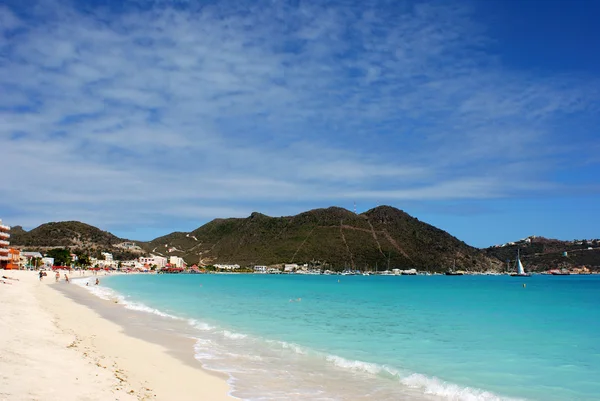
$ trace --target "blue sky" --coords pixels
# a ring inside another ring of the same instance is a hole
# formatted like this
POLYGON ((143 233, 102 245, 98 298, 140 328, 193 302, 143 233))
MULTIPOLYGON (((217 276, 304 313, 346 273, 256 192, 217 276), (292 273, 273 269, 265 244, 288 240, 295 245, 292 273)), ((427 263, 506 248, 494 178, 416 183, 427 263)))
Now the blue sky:
POLYGON ((86 0, 4 0, 0 7, 0 146, 4 168, 0 215, 6 223, 31 228, 48 221, 80 220, 131 239, 145 240, 177 230, 189 231, 216 217, 244 217, 256 210, 272 216, 290 215, 313 208, 336 205, 351 209, 355 201, 359 212, 383 204, 393 205, 480 248, 536 234, 563 239, 600 237, 600 51, 600 3, 592 1, 350 1, 302 1, 86 0))

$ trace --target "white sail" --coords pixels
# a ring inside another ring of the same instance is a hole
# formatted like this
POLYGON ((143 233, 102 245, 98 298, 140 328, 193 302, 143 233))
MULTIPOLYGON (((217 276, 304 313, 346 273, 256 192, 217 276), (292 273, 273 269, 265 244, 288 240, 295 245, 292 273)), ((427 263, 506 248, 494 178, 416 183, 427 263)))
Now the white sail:
POLYGON ((524 275, 525 273, 524 268, 520 260, 521 259, 517 259, 517 274, 520 275, 524 275))

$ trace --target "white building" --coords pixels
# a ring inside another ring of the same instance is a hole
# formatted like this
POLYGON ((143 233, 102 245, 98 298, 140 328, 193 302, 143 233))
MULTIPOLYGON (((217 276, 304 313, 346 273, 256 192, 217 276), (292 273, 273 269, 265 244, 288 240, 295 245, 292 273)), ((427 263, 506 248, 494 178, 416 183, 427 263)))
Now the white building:
POLYGON ((4 269, 9 267, 8 266, 11 262, 11 258, 9 249, 10 227, 2 224, 2 220, 0 218, 0 268, 4 269))
POLYGON ((118 266, 118 262, 114 260, 113 261, 113 256, 111 253, 101 252, 102 256, 103 254, 104 260, 100 260, 92 257, 89 258, 90 265, 93 267, 106 268, 115 268, 115 270, 118 266))
POLYGON ((43 255, 39 252, 29 252, 25 251, 20 253, 22 257, 31 258, 43 258, 43 255))
POLYGON ((259 265, 255 266, 254 267, 254 272, 257 273, 266 273, 268 269, 267 270, 267 266, 259 265))
POLYGON ((121 262, 121 268, 131 268, 131 269, 135 268, 140 269, 144 269, 144 264, 143 264, 136 259, 132 260, 124 261, 121 262))
POLYGON ((186 264, 183 258, 175 256, 170 256, 169 259, 169 265, 170 263, 171 267, 184 268, 186 267, 186 264))
POLYGON ((21 252, 20 256, 21 262, 21 266, 32 267, 38 267, 37 264, 36 259, 40 259, 44 257, 43 256, 42 254, 38 252, 21 252))
POLYGON ((215 264, 214 266, 219 269, 228 270, 236 270, 240 268, 241 267, 237 264, 215 264))
POLYGON ((141 257, 139 258, 139 262, 143 265, 147 265, 151 267, 155 265, 157 266, 157 268, 161 269, 165 267, 167 263, 167 258, 165 257, 154 255, 150 255, 150 257, 141 257))
POLYGON ((298 269, 298 264, 284 264, 284 272, 293 272, 298 269))
POLYGON ((42 267, 45 268, 52 268, 53 265, 54 267, 54 258, 48 257, 43 257, 42 260, 42 267))

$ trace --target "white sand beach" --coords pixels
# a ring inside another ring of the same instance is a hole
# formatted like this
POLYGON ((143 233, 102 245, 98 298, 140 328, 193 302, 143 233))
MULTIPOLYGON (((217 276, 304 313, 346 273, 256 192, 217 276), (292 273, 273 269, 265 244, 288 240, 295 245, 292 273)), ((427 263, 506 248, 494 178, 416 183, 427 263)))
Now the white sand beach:
MULTIPOLYGON (((36 271, 0 271, 0 275, 18 279, 5 281, 12 284, 0 284, 0 400, 62 400, 209 400, 214 401, 235 399, 228 395, 229 387, 225 379, 194 366, 171 355, 162 346, 126 335, 120 326, 103 318, 93 310, 72 300, 49 285, 55 282, 52 272, 40 282, 36 271)), ((63 283, 55 285, 73 285, 63 283)))

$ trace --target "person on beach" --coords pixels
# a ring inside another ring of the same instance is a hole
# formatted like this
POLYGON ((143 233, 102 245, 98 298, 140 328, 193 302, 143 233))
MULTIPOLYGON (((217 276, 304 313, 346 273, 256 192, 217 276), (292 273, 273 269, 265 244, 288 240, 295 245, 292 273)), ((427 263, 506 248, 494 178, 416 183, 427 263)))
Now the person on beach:
POLYGON ((19 279, 11 277, 5 276, 3 274, 2 279, 7 279, 12 280, 19 281, 19 279))
POLYGON ((69 283, 69 279, 67 274, 64 275, 65 278, 65 282, 69 283))
POLYGON ((96 278, 95 285, 99 285, 100 282, 98 278, 96 278))
POLYGON ((39 273, 39 280, 42 281, 44 274, 43 275, 43 270, 40 270, 39 273))
POLYGON ((60 278, 60 273, 57 271, 55 275, 55 282, 58 282, 60 278))

